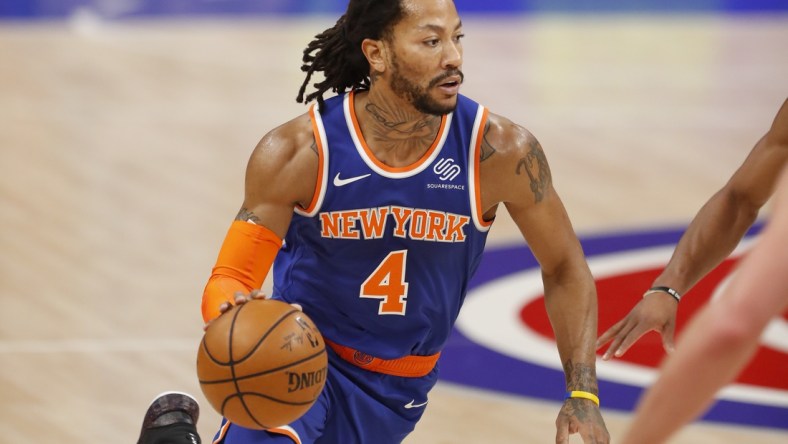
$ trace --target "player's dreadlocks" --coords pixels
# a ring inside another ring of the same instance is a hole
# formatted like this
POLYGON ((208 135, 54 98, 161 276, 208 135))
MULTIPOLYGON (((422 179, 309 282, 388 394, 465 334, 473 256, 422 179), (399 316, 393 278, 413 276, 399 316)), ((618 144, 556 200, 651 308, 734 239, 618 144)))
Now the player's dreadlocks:
POLYGON ((307 103, 317 98, 318 106, 322 109, 324 100, 322 95, 329 90, 340 93, 350 88, 368 88, 370 84, 369 74, 370 66, 361 49, 361 42, 367 38, 378 40, 385 36, 403 16, 403 10, 399 0, 350 0, 345 14, 330 28, 315 36, 303 53, 301 70, 307 73, 296 99, 298 103, 307 103), (304 98, 305 91, 314 72, 322 72, 325 80, 311 85, 318 89, 304 98))

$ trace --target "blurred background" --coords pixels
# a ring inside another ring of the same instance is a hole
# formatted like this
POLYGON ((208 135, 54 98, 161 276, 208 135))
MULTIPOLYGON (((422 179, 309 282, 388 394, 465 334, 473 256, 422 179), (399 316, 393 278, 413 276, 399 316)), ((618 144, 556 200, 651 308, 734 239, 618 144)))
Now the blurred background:
MULTIPOLYGON (((332 25, 348 4, 341 0, 0 0, 0 363, 0 442, 134 442, 149 402, 162 390, 184 390, 202 399, 194 372, 195 351, 202 334, 199 298, 227 228, 242 202, 244 168, 251 150, 267 131, 307 110, 294 100, 302 82, 301 53, 314 35, 332 25)), ((463 93, 531 130, 545 147, 557 188, 582 239, 627 232, 684 228, 703 203, 724 183, 767 129, 788 92, 788 2, 784 0, 594 1, 589 0, 455 1, 466 31, 463 93)), ((551 442, 558 405, 555 400, 496 391, 447 380, 436 387, 425 417, 408 443, 551 442)), ((778 401, 767 426, 706 420, 684 431, 675 443, 784 443, 788 438, 788 396, 785 388, 771 388, 778 401)), ((491 251, 523 243, 502 211, 488 240, 491 251)), ((605 417, 614 439, 624 429, 630 409, 610 408, 605 417)), ((203 402, 202 437, 209 443, 219 417, 203 402)), ((769 374, 788 375, 784 352, 769 374)), ((640 294, 625 294, 617 304, 632 304, 640 294)))
MULTIPOLYGON (((32 19, 67 17, 82 8, 92 10, 104 17, 118 19, 151 16, 193 17, 203 15, 212 16, 221 15, 236 16, 240 14, 264 15, 273 14, 341 14, 347 6, 346 0, 312 0, 298 1, 276 0, 106 0, 6 0, 0 10, 7 17, 32 19)), ((778 0, 634 0, 630 1, 614 0, 501 0, 493 2, 480 2, 472 0, 455 0, 455 6, 465 13, 500 14, 567 13, 620 13, 624 12, 645 13, 743 13, 784 12, 786 8, 785 2, 778 0)))

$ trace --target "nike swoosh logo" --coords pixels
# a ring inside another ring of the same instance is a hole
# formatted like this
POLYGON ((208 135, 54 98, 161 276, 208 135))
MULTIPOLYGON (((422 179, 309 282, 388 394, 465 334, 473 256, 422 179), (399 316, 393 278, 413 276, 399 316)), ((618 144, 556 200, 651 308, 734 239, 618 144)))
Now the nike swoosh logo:
POLYGON ((368 174, 347 178, 344 179, 340 178, 340 173, 338 173, 333 180, 334 186, 339 187, 346 185, 365 178, 372 174, 368 174))
POLYGON ((414 404, 415 400, 413 400, 404 406, 404 408, 409 409, 421 407, 425 406, 428 402, 428 401, 418 404, 414 404))

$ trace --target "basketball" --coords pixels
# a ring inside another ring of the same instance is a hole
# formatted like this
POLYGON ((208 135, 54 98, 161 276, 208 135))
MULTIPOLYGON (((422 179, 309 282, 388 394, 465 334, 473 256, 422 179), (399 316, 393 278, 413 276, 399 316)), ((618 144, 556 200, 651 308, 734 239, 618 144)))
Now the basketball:
POLYGON ((213 408, 232 423, 251 429, 267 429, 282 426, 299 418, 313 405, 324 387, 327 375, 327 356, 323 339, 313 322, 303 312, 282 301, 255 299, 243 304, 233 307, 210 323, 199 346, 196 364, 201 390, 213 408))

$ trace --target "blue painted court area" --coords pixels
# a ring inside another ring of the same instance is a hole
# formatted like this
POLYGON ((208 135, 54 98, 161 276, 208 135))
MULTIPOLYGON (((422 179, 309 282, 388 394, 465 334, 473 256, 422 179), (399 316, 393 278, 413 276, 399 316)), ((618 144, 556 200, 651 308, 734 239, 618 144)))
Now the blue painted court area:
MULTIPOLYGON (((156 16, 174 17, 256 15, 285 14, 308 14, 341 13, 347 5, 347 0, 197 0, 191 1, 173 0, 4 0, 0 4, 0 18, 25 20, 66 18, 78 11, 87 10, 109 19, 123 19, 156 16)), ((523 14, 540 13, 572 13, 577 14, 594 13, 788 13, 788 1, 784 0, 500 0, 496 1, 454 0, 461 13, 523 14)))
MULTIPOLYGON (((454 331, 442 353, 440 364, 442 380, 504 393, 555 401, 565 384, 563 372, 557 368, 549 368, 535 361, 514 356, 469 338, 461 326, 454 331)), ((769 393, 773 400, 718 399, 702 418, 707 421, 788 430, 788 402, 783 381, 778 388, 766 383, 757 386, 761 393, 769 393)), ((628 232, 581 238, 584 251, 590 260, 613 254, 625 255, 660 246, 669 246, 672 251, 686 227, 628 232)), ((470 299, 484 296, 473 292, 480 287, 525 271, 538 268, 538 264, 526 246, 491 248, 487 250, 477 273, 471 283, 470 299)), ((605 407, 625 411, 632 411, 643 391, 643 386, 600 375, 599 390, 605 400, 605 407)), ((629 307, 630 302, 623 302, 621 298, 626 296, 626 291, 609 292, 609 287, 600 287, 600 322, 610 326, 620 314, 611 315, 610 306, 623 304, 629 307)), ((782 352, 773 354, 769 366, 757 363, 755 383, 767 380, 772 375, 786 374, 788 355, 782 352)), ((629 351, 630 356, 645 345, 649 338, 644 338, 629 351)), ((762 228, 760 222, 750 229, 748 237, 757 235, 762 228)), ((502 343, 518 340, 501 334, 495 341, 502 343)), ((662 355, 661 342, 652 337, 656 352, 662 355)), ((507 318, 501 317, 494 321, 500 326, 507 318)), ((634 288, 644 288, 648 283, 640 282, 634 288)), ((485 305, 490 306, 501 302, 489 300, 485 305)))

